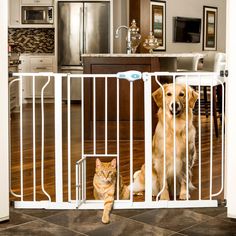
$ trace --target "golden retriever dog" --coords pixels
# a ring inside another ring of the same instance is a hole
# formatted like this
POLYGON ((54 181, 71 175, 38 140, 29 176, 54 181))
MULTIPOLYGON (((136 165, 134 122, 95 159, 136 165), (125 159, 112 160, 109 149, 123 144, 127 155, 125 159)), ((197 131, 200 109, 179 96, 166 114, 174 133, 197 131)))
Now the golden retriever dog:
MULTIPOLYGON (((174 91, 174 87, 172 83, 163 85, 165 100, 166 138, 166 176, 165 180, 163 179, 164 171, 164 138, 163 134, 164 124, 163 96, 163 92, 161 88, 158 89, 152 94, 153 98, 159 109, 157 115, 158 121, 153 138, 152 145, 152 192, 153 196, 157 196, 160 191, 163 190, 160 196, 161 200, 170 200, 169 187, 173 186, 174 172, 174 136, 175 134, 176 150, 176 188, 178 189, 179 199, 187 199, 186 192, 187 194, 186 187, 186 93, 188 90, 188 160, 189 190, 194 188, 191 181, 192 173, 192 169, 196 156, 195 138, 196 132, 193 122, 193 109, 198 98, 198 94, 189 86, 186 92, 186 85, 175 84, 175 100, 173 99, 174 91), (175 114, 175 121, 176 131, 174 135, 174 112, 175 114), (165 182, 164 189, 163 186, 163 182, 165 182)), ((134 173, 133 191, 135 195, 145 190, 145 168, 143 164, 142 169, 134 173)))

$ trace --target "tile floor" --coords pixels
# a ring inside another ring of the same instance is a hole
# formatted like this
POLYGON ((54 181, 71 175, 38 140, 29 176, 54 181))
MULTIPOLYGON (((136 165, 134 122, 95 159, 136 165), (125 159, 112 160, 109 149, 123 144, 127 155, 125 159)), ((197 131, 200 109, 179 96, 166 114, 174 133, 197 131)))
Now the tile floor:
POLYGON ((90 210, 85 211, 75 210, 59 211, 53 210, 21 210, 11 208, 11 220, 8 222, 0 223, 0 235, 11 235, 18 236, 25 235, 29 236, 34 235, 50 236, 54 235, 59 236, 87 235, 102 236, 131 235, 140 236, 158 235, 156 236, 167 235, 174 235, 179 236, 188 235, 193 236, 197 235, 232 236, 236 236, 236 220, 227 218, 226 215, 226 208, 220 206, 219 208, 181 209, 166 209, 144 210, 113 210, 111 217, 111 223, 107 225, 101 224, 102 211, 90 210))

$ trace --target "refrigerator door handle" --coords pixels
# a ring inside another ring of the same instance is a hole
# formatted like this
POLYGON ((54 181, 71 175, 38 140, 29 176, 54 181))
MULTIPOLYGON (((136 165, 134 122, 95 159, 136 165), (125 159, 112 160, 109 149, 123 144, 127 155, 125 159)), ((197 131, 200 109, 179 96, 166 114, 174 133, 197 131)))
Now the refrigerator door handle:
POLYGON ((80 48, 80 61, 82 64, 82 55, 84 50, 83 49, 83 9, 84 8, 80 7, 80 46, 79 44, 80 48))
POLYGON ((84 53, 86 53, 86 37, 87 23, 87 11, 88 11, 87 7, 84 7, 84 15, 85 13, 84 20, 84 53))

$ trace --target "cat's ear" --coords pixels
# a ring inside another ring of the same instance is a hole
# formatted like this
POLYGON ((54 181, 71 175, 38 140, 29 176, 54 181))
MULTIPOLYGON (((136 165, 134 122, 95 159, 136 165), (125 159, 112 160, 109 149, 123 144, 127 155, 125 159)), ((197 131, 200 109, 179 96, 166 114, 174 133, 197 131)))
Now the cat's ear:
POLYGON ((111 162, 111 164, 112 168, 116 168, 116 159, 113 159, 111 162))
POLYGON ((96 161, 96 168, 100 168, 101 166, 101 162, 99 158, 97 158, 96 161))

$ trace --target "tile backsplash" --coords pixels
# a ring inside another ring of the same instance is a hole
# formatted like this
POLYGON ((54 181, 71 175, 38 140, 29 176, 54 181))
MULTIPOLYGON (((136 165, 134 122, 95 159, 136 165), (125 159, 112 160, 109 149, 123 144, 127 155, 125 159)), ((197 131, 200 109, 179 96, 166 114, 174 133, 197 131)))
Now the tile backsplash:
POLYGON ((43 29, 27 28, 10 28, 8 31, 8 40, 9 44, 14 44, 13 51, 13 52, 20 53, 54 53, 54 29, 48 28, 43 29))

